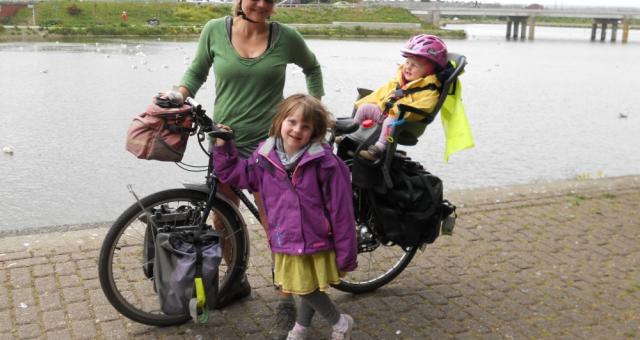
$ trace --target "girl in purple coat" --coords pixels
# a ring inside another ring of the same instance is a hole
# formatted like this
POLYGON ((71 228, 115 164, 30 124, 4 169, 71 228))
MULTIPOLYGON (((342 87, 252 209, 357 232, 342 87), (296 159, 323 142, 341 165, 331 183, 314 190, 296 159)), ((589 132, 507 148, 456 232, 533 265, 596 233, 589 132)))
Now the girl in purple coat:
MULTIPOLYGON (((341 314, 325 292, 331 284, 338 284, 341 273, 352 271, 357 267, 357 246, 349 170, 342 161, 333 154, 330 146, 322 142, 331 116, 320 102, 309 95, 297 94, 289 97, 280 104, 269 132, 269 138, 259 146, 249 159, 240 159, 233 142, 227 143, 219 139, 215 141, 214 158, 216 172, 222 182, 257 192, 262 196, 267 216, 269 244, 275 256, 275 281, 283 292, 300 296, 300 305, 296 322, 287 339, 305 339, 314 313, 318 312, 333 326, 332 339, 349 339, 354 322, 352 316, 341 314)), ((231 129, 222 125, 218 126, 224 129, 231 129)))

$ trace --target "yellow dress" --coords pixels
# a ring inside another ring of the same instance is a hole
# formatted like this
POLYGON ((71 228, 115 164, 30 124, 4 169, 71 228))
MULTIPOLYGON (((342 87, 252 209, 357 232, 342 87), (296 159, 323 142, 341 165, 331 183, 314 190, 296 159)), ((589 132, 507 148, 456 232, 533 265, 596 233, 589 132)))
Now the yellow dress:
POLYGON ((301 295, 309 294, 318 289, 325 292, 331 284, 336 284, 340 282, 340 278, 337 266, 335 252, 332 250, 306 255, 301 256, 276 253, 274 258, 275 266, 275 283, 280 286, 281 291, 294 294, 301 295))

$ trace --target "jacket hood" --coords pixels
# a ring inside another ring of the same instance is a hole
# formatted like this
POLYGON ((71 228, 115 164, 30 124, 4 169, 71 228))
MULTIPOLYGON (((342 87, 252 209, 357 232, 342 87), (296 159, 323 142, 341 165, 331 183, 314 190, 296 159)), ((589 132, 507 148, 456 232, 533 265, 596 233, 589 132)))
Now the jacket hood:
MULTIPOLYGON (((404 89, 407 89, 417 87, 424 87, 430 84, 434 84, 439 87, 442 86, 434 73, 429 75, 416 79, 406 84, 405 85, 404 89)), ((400 65, 397 70, 395 79, 398 84, 402 85, 404 81, 403 76, 403 71, 404 65, 400 65)))
MULTIPOLYGON (((298 162, 299 165, 303 164, 313 159, 323 156, 327 151, 331 152, 331 146, 326 143, 313 142, 309 147, 298 162)), ((273 159, 274 154, 276 159, 279 159, 275 150, 276 145, 276 141, 275 137, 268 137, 258 148, 258 154, 263 157, 273 159)))

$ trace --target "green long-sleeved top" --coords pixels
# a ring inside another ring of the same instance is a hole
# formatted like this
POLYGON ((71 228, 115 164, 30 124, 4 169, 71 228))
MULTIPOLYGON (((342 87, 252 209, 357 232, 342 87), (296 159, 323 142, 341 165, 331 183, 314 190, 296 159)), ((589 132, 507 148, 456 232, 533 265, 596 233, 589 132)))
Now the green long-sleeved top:
POLYGON ((306 78, 307 90, 313 96, 320 97, 324 95, 321 68, 314 54, 310 51, 301 35, 291 27, 273 22, 272 41, 267 50, 258 58, 244 58, 239 56, 230 41, 226 22, 231 17, 209 20, 202 31, 193 61, 181 79, 180 85, 186 87, 193 96, 206 80, 212 65, 215 81, 214 121, 233 127, 237 146, 254 145, 266 138, 277 104, 282 101, 287 64, 292 63, 301 67, 306 78))

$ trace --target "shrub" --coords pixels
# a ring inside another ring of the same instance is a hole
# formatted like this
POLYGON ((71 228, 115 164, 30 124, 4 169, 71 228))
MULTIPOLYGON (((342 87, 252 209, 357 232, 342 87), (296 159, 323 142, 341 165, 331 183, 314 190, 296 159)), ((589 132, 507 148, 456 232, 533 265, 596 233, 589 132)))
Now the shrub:
POLYGON ((49 27, 50 26, 60 26, 64 23, 60 20, 56 19, 49 19, 41 22, 40 25, 41 26, 49 27))
POLYGON ((80 14, 81 13, 81 9, 75 4, 72 4, 66 8, 67 13, 72 16, 76 16, 80 14))

